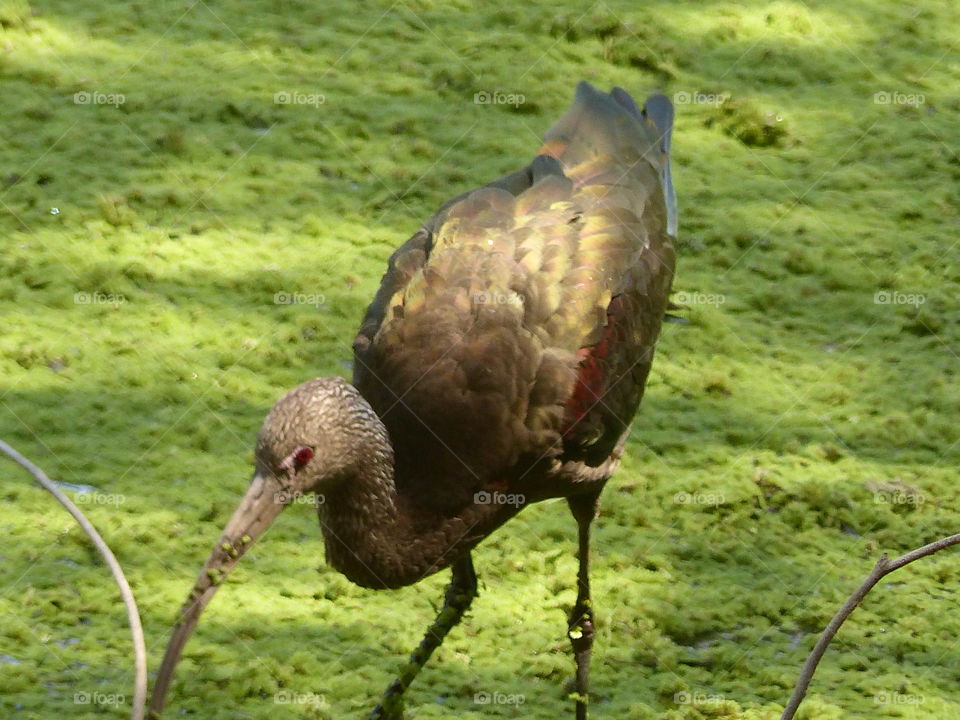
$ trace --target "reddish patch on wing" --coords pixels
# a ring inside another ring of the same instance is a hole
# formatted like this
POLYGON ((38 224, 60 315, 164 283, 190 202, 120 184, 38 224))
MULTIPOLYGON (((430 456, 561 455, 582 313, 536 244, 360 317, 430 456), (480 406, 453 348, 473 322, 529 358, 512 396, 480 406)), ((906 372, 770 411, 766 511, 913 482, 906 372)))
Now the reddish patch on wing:
POLYGON ((577 426, 594 408, 601 401, 604 382, 604 365, 601 361, 606 358, 616 340, 617 331, 616 320, 621 311, 621 304, 619 296, 612 299, 607 309, 607 320, 602 338, 597 344, 580 348, 577 353, 580 358, 578 375, 573 393, 566 403, 566 422, 562 431, 562 437, 569 438, 574 434, 577 426))

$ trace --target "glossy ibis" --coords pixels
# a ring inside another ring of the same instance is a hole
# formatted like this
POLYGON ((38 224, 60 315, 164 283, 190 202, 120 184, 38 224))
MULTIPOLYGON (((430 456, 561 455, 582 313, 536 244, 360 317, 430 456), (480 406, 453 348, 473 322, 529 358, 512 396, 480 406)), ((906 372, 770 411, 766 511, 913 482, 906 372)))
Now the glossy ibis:
POLYGON ((580 82, 572 106, 549 131, 530 165, 450 201, 395 252, 355 339, 353 384, 337 377, 312 379, 285 394, 270 411, 258 435, 253 481, 199 575, 175 626, 154 688, 151 710, 159 716, 177 659, 201 613, 231 569, 293 498, 305 493, 319 493, 325 501, 317 504, 328 562, 357 585, 377 589, 401 588, 449 566, 453 572, 441 613, 370 717, 400 719, 404 691, 478 593, 470 550, 532 501, 565 497, 579 528, 578 596, 567 623, 576 663, 576 718, 586 718, 589 663, 595 628, 589 588, 589 531, 602 488, 617 466, 646 382, 672 282, 677 219, 669 162, 673 108, 666 96, 653 95, 641 110, 622 88, 606 93, 580 82))

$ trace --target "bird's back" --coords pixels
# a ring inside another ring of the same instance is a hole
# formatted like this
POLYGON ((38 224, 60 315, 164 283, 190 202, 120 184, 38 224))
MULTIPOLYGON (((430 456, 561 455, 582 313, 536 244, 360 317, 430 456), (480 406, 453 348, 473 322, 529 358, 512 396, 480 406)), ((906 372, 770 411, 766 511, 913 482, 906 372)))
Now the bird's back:
POLYGON ((581 82, 572 106, 547 134, 542 149, 528 167, 451 201, 395 254, 357 337, 354 383, 385 422, 395 450, 397 485, 432 505, 455 508, 490 483, 509 482, 548 463, 571 462, 595 467, 606 461, 627 429, 640 400, 667 301, 674 265, 675 210, 668 165, 671 106, 665 97, 653 96, 641 112, 622 89, 607 94, 581 82))

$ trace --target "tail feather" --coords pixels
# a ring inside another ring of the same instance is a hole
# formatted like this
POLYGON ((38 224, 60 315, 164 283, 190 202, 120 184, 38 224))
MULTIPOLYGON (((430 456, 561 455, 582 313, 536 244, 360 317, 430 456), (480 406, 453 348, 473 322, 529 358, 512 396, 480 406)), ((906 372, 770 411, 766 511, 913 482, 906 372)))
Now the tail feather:
POLYGON ((645 104, 643 112, 644 116, 653 122, 660 135, 660 148, 664 158, 663 167, 663 186, 668 217, 668 226, 667 231, 672 237, 677 237, 678 223, 676 194, 672 181, 670 163, 671 139, 674 115, 673 105, 667 97, 661 94, 655 94, 648 98, 645 104))
POLYGON ((639 120, 642 116, 640 110, 631 96, 626 91, 619 87, 614 87, 610 94, 616 102, 626 109, 635 117, 639 120))
POLYGON ((573 105, 546 133, 540 153, 557 159, 566 168, 583 164, 601 155, 637 154, 650 162, 660 173, 668 219, 668 233, 674 237, 677 233, 677 216, 676 197, 672 182, 669 159, 674 109, 669 99, 663 95, 655 94, 648 98, 642 110, 628 93, 617 86, 610 93, 602 92, 586 82, 580 82, 577 86, 573 105))

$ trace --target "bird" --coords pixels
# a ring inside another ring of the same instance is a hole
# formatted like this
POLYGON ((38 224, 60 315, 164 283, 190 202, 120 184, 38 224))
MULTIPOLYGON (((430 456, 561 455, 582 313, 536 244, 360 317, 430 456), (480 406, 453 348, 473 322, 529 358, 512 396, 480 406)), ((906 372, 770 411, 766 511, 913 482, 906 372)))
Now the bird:
POLYGON ((571 105, 547 132, 529 165, 448 201, 394 252, 353 342, 353 378, 313 378, 284 394, 268 413, 257 436, 253 479, 191 589, 172 631, 151 697, 151 717, 160 717, 177 662, 202 613, 231 570, 285 508, 304 496, 314 495, 328 563, 356 585, 377 590, 402 588, 449 567, 452 575, 440 612, 368 718, 402 720, 404 694, 435 649, 461 620, 479 591, 471 552, 483 540, 533 502, 564 497, 578 527, 577 596, 566 622, 576 667, 571 692, 576 720, 588 717, 590 657, 597 628, 589 581, 590 525, 598 513, 601 492, 620 461, 650 371, 674 276, 677 205, 669 164, 674 110, 668 97, 653 93, 641 107, 619 86, 607 92, 580 81, 571 105))

